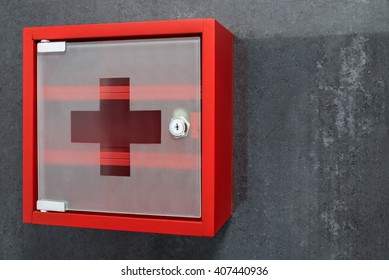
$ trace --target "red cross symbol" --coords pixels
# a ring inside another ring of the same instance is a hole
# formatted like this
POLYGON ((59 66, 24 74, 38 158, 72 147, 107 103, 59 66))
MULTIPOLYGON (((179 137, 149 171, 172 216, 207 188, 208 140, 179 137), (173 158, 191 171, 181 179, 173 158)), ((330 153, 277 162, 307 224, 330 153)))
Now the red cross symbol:
POLYGON ((100 78, 100 111, 71 111, 71 142, 80 143, 100 143, 100 175, 119 176, 130 176, 130 144, 161 144, 161 111, 130 111, 129 91, 130 92, 129 78, 100 78))

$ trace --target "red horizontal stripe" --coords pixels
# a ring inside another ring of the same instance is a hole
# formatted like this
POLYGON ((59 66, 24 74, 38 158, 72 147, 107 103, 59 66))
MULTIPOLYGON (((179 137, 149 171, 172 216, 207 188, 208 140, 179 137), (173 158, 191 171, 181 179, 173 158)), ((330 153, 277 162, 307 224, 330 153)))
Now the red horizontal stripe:
POLYGON ((129 152, 118 152, 104 151, 100 151, 100 158, 109 159, 125 159, 129 158, 129 152))
MULTIPOLYGON (((198 164, 199 156, 194 154, 154 153, 150 152, 144 153, 134 152, 130 152, 131 162, 130 167, 162 168, 160 169, 194 169, 199 168, 198 164)), ((47 164, 79 165, 100 165, 100 152, 72 151, 67 151, 47 150, 43 152, 42 161, 47 164)))
POLYGON ((114 159, 100 158, 100 165, 105 165, 122 166, 130 166, 130 159, 114 159))
POLYGON ((127 92, 118 92, 112 93, 104 92, 100 92, 100 100, 129 100, 129 93, 127 92))
POLYGON ((128 86, 99 86, 100 92, 109 93, 128 93, 130 89, 130 87, 128 86))
MULTIPOLYGON (((194 85, 169 85, 147 86, 137 86, 131 85, 131 100, 194 100, 198 98, 198 87, 194 85)), ((99 100, 100 96, 100 86, 46 86, 41 88, 41 92, 44 100, 99 100)))

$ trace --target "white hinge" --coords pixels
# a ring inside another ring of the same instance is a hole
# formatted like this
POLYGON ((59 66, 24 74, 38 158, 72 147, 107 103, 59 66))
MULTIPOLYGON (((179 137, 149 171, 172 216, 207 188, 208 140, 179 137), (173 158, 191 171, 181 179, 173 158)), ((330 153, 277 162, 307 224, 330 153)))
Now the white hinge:
POLYGON ((44 200, 38 200, 37 203, 37 210, 39 210, 43 212, 50 211, 61 212, 65 212, 67 207, 67 202, 65 201, 44 200))
POLYGON ((61 41, 51 42, 47 40, 43 40, 37 44, 37 52, 40 53, 46 53, 61 52, 65 52, 66 50, 66 43, 65 41, 61 41))

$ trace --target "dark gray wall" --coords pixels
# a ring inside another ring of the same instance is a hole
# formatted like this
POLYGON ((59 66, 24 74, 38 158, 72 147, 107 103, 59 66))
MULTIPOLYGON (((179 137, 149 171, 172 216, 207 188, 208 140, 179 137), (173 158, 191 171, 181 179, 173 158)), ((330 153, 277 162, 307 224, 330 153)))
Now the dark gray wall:
POLYGON ((0 168, 0 259, 242 259, 374 259, 389 258, 389 1, 380 0, 309 0, 152 1, 48 1, 44 0, 18 1, 1 1, 0 8, 0 168), (235 78, 234 117, 235 123, 234 144, 234 215, 214 239, 43 226, 21 224, 21 197, 22 189, 21 166, 22 155, 21 129, 22 71, 21 60, 22 27, 32 26, 188 18, 215 17, 235 34, 235 78))

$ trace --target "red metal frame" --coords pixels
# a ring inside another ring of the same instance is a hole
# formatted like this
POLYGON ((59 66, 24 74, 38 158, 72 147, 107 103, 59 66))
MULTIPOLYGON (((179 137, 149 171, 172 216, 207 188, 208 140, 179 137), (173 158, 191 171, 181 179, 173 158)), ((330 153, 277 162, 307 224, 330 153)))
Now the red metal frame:
POLYGON ((147 22, 103 24, 25 28, 23 34, 23 221, 26 223, 132 231, 202 236, 214 236, 232 213, 232 127, 233 55, 233 35, 214 19, 195 19, 191 20, 178 20, 147 22), (104 40, 137 38, 190 36, 201 35, 202 61, 202 134, 202 207, 202 217, 198 219, 167 217, 78 212, 72 211, 61 213, 36 211, 36 205, 38 188, 37 183, 37 117, 36 66, 36 50, 37 42, 44 39, 51 40, 81 41, 86 40, 104 40))

